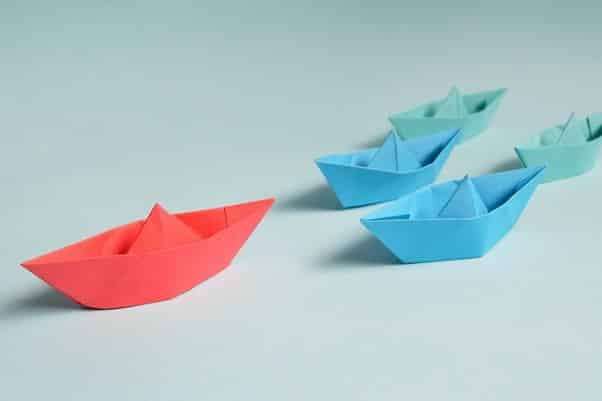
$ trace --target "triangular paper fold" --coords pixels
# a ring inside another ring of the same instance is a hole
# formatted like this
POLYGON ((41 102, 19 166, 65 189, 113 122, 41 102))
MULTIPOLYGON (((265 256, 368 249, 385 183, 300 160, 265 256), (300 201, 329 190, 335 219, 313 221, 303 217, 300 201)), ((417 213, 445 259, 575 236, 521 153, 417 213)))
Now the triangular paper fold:
POLYGON ((588 129, 589 134, 588 139, 590 139, 594 138, 599 134, 602 129, 602 113, 594 113, 587 117, 587 121, 588 129))
POLYGON ((554 127, 546 128, 541 132, 540 137, 540 144, 546 146, 553 145, 557 144, 561 137, 563 132, 561 126, 556 126, 554 127))
POLYGON ((86 307, 102 309, 126 307, 167 300, 185 292, 218 273, 228 266, 274 202, 272 198, 257 201, 174 214, 169 214, 157 204, 147 218, 122 225, 22 263, 24 267, 62 293, 86 307), (113 252, 107 255, 107 245, 113 252))
POLYGON ((589 131, 587 123, 585 119, 579 119, 575 118, 575 114, 572 113, 563 128, 558 142, 564 144, 577 144, 586 142, 589 136, 589 131))
POLYGON ((574 177, 588 172, 596 165, 602 144, 602 113, 595 113, 583 118, 576 118, 573 112, 564 124, 557 124, 551 128, 547 128, 515 148, 515 152, 523 165, 527 167, 546 166, 546 170, 540 182, 544 183, 574 177))
POLYGON ((396 137, 396 132, 386 138, 384 145, 379 149, 372 148, 348 153, 327 155, 316 159, 316 164, 324 176, 343 208, 360 206, 393 200, 415 191, 421 187, 431 184, 436 179, 462 133, 457 129, 433 134, 422 138, 411 139, 404 141, 396 137))
POLYGON ((453 86, 451 89, 446 98, 441 102, 436 111, 435 117, 442 118, 454 118, 465 117, 468 113, 461 94, 457 87, 453 86))
POLYGON ((170 214, 158 204, 155 205, 146 219, 138 235, 127 252, 129 254, 137 254, 159 249, 164 249, 192 242, 199 239, 198 235, 176 217, 170 214))
POLYGON ((387 137, 385 141, 375 154, 369 163, 368 167, 399 172, 416 169, 422 167, 415 154, 412 153, 395 132, 391 132, 387 137))
POLYGON ((459 184, 455 191, 451 196, 447 203, 439 213, 438 217, 445 218, 468 218, 482 215, 487 213, 488 210, 472 181, 468 176, 465 176, 459 184))
POLYGON ((426 187, 399 199, 361 219, 362 224, 387 248, 403 263, 417 263, 456 259, 473 258, 483 256, 505 236, 517 222, 539 183, 545 167, 534 167, 507 171, 478 177, 451 181, 426 187), (487 214, 479 198, 483 193, 482 201, 487 207, 487 214), (505 188, 513 188, 512 193, 507 195, 505 188), (442 208, 443 214, 451 217, 439 217, 442 208), (470 213, 477 216, 466 218, 470 213), (499 189, 500 184, 505 189, 499 189), (465 212, 472 209, 472 213, 465 212))

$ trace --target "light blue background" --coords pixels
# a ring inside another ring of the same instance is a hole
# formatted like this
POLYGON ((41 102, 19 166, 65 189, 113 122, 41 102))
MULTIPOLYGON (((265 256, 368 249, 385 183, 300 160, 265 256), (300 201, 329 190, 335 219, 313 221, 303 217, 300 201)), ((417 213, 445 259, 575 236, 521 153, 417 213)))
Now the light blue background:
POLYGON ((0 165, 1 189, 0 398, 24 400, 348 400, 594 400, 600 397, 599 373, 602 369, 602 271, 600 267, 601 167, 582 177, 540 187, 514 231, 483 259, 401 267, 362 229, 358 218, 374 208, 338 211, 312 159, 327 153, 352 150, 378 143, 386 130, 388 114, 446 94, 452 83, 468 91, 504 86, 510 88, 490 131, 455 150, 440 180, 516 166, 512 147, 540 129, 564 120, 571 110, 581 115, 601 109, 602 33, 599 2, 485 2, 477 1, 423 2, 237 2, 37 2, 0 0, 0 165), (19 266, 18 262, 119 224, 145 216, 155 200, 174 212, 254 199, 273 195, 280 201, 228 270, 173 301, 130 309, 98 312, 78 309, 19 266))

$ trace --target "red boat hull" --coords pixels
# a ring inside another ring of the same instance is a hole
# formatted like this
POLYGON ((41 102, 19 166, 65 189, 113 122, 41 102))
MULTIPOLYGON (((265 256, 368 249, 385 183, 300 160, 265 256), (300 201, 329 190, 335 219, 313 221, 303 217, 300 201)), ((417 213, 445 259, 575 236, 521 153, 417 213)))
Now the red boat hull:
POLYGON ((23 263, 22 266, 59 291, 84 306, 98 309, 119 308, 167 300, 183 293, 226 268, 262 219, 273 203, 273 199, 266 200, 219 208, 174 215, 198 233, 200 239, 191 243, 141 254, 131 254, 123 253, 131 243, 144 222, 139 221, 115 228, 99 235, 23 263))

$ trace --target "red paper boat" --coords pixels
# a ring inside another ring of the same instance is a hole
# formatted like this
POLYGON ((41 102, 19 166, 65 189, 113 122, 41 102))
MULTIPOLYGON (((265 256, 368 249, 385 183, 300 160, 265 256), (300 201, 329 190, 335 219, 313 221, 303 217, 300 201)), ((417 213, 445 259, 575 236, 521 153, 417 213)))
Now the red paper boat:
POLYGON ((178 214, 170 214, 156 204, 147 218, 114 228, 105 232, 23 263, 24 267, 66 296, 87 307, 101 309, 125 307, 167 300, 183 293, 226 268, 274 202, 273 198, 253 202, 178 214))

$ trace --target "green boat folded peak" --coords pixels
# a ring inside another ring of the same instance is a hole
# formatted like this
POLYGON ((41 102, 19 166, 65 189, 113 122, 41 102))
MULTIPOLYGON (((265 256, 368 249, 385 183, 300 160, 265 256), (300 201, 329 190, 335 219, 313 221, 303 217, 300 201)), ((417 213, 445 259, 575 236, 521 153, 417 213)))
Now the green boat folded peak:
POLYGON ((484 132, 489 126, 507 89, 502 88, 466 94, 462 94, 458 88, 453 86, 444 98, 425 103, 407 111, 390 115, 389 120, 399 135, 405 139, 412 139, 451 129, 462 129, 462 134, 459 142, 464 142, 484 132))
POLYGON ((594 167, 597 160, 602 142, 602 113, 595 113, 583 118, 576 118, 572 112, 565 122, 545 129, 533 136, 525 143, 516 147, 515 151, 524 166, 532 166, 543 165, 548 166, 541 182, 548 182, 573 177, 586 173, 594 167))

